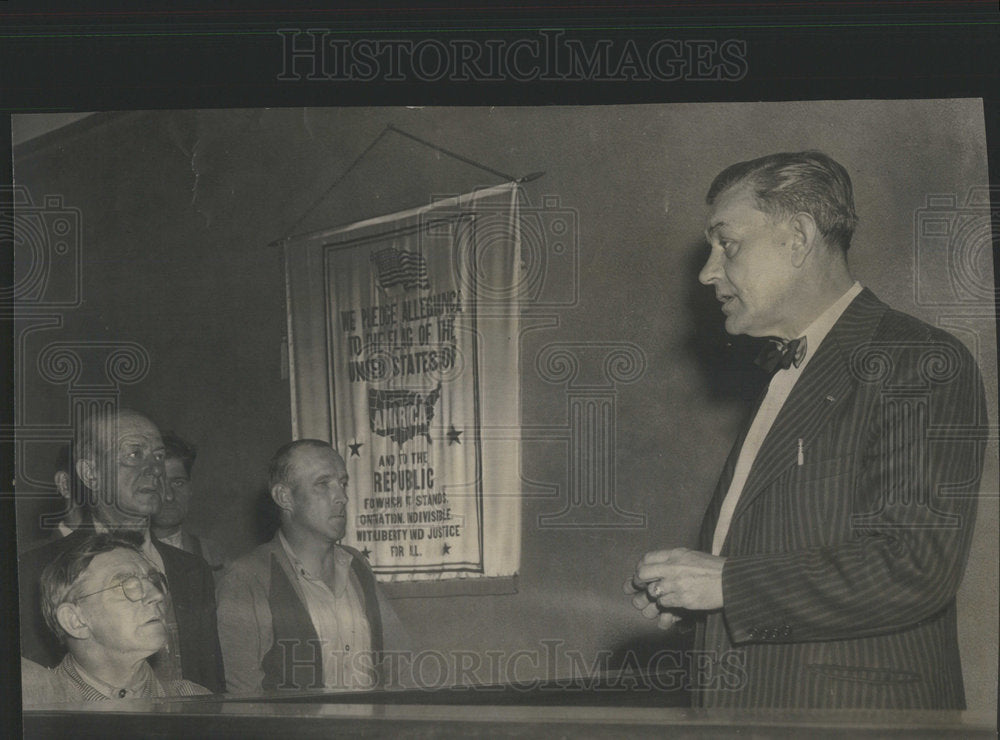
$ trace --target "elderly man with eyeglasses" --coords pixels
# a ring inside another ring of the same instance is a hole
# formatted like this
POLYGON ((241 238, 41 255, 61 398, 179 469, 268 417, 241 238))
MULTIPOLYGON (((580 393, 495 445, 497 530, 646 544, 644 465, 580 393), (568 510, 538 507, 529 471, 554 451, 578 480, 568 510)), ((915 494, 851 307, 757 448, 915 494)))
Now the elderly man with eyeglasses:
POLYGON ((146 659, 166 645, 167 635, 163 606, 167 590, 166 578, 142 553, 137 543, 119 535, 104 533, 85 537, 76 545, 58 555, 44 570, 41 577, 42 611, 47 624, 67 650, 65 657, 53 670, 22 659, 22 683, 24 704, 35 704, 139 698, 146 699, 211 693, 198 684, 183 679, 159 681, 146 659))
POLYGON ((41 612, 40 579, 44 568, 63 552, 76 546, 90 534, 110 532, 135 536, 143 556, 168 577, 172 588, 163 605, 167 634, 166 647, 149 660, 160 681, 187 679, 219 693, 225 690, 216 618, 215 588, 211 569, 202 558, 158 541, 150 535, 150 517, 160 509, 163 497, 165 448, 158 427, 144 415, 128 409, 111 409, 97 411, 82 423, 73 447, 75 472, 81 485, 87 488, 89 500, 81 523, 72 534, 21 554, 19 561, 21 656, 50 669, 62 660, 66 649, 55 640, 41 612))

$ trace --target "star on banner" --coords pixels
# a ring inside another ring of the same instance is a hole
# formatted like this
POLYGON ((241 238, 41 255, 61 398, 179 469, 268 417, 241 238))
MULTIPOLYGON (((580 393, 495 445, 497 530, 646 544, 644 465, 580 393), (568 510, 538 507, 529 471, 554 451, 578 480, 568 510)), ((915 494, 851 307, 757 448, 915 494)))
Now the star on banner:
POLYGON ((443 546, 443 553, 444 555, 448 555, 450 553, 451 547, 448 543, 444 543, 443 546))
POLYGON ((366 559, 370 558, 371 551, 366 546, 361 552, 366 559))
POLYGON ((448 442, 449 445, 456 443, 461 444, 460 435, 464 432, 454 429, 456 428, 451 424, 448 434, 447 432, 448 442))
POLYGON ((358 443, 356 442, 352 444, 349 444, 350 450, 350 457, 356 456, 360 457, 360 449, 363 445, 363 443, 358 443))

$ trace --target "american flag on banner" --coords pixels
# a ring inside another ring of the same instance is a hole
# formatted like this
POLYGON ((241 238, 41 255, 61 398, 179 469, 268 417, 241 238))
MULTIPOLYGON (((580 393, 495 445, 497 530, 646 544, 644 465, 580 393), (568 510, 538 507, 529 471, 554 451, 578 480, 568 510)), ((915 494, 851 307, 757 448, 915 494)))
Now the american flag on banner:
POLYGON ((376 278, 383 290, 402 284, 407 291, 417 287, 425 289, 430 288, 426 260, 420 254, 399 249, 395 247, 388 247, 372 254, 371 259, 376 268, 376 278))

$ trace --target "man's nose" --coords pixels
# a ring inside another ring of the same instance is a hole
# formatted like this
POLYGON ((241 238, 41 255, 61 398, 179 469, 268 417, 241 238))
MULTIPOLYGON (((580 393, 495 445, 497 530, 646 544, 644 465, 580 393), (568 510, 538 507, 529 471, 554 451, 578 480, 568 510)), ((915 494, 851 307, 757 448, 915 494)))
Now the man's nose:
POLYGON ((718 249, 713 246, 702 269, 699 273, 698 279, 703 285, 708 285, 715 281, 719 280, 721 273, 721 249, 718 249))
POLYGON ((172 485, 166 484, 164 487, 164 501, 173 501, 175 497, 172 485))
POLYGON ((152 580, 147 580, 145 583, 145 588, 143 596, 143 601, 150 604, 163 602, 165 597, 164 593, 156 583, 152 580))
POLYGON ((147 474, 158 478, 162 480, 165 476, 165 465, 164 461, 153 457, 149 461, 146 467, 146 472, 147 474))

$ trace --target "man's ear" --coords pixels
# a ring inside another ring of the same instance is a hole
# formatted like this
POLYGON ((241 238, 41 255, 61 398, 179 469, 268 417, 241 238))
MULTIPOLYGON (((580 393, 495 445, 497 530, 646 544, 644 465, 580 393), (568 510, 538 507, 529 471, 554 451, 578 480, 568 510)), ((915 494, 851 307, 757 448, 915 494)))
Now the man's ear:
POLYGON ((68 472, 60 470, 54 474, 54 482, 58 492, 63 499, 72 499, 72 493, 70 489, 70 476, 68 472))
POLYGON ((70 636, 77 639, 88 639, 91 635, 90 628, 84 616, 77 605, 69 602, 64 602, 57 607, 55 614, 56 620, 65 632, 70 636))
POLYGON ((87 459, 82 459, 77 461, 75 467, 77 475, 81 482, 88 488, 92 490, 97 490, 100 478, 98 474, 97 466, 93 460, 87 459))
POLYGON ((294 504, 289 486, 283 483, 277 483, 271 487, 271 496, 276 505, 282 510, 290 513, 294 509, 294 504))
POLYGON ((801 267, 815 246, 819 235, 818 227, 813 217, 805 212, 798 212, 789 221, 792 236, 791 245, 791 253, 793 266, 797 268, 801 267))

